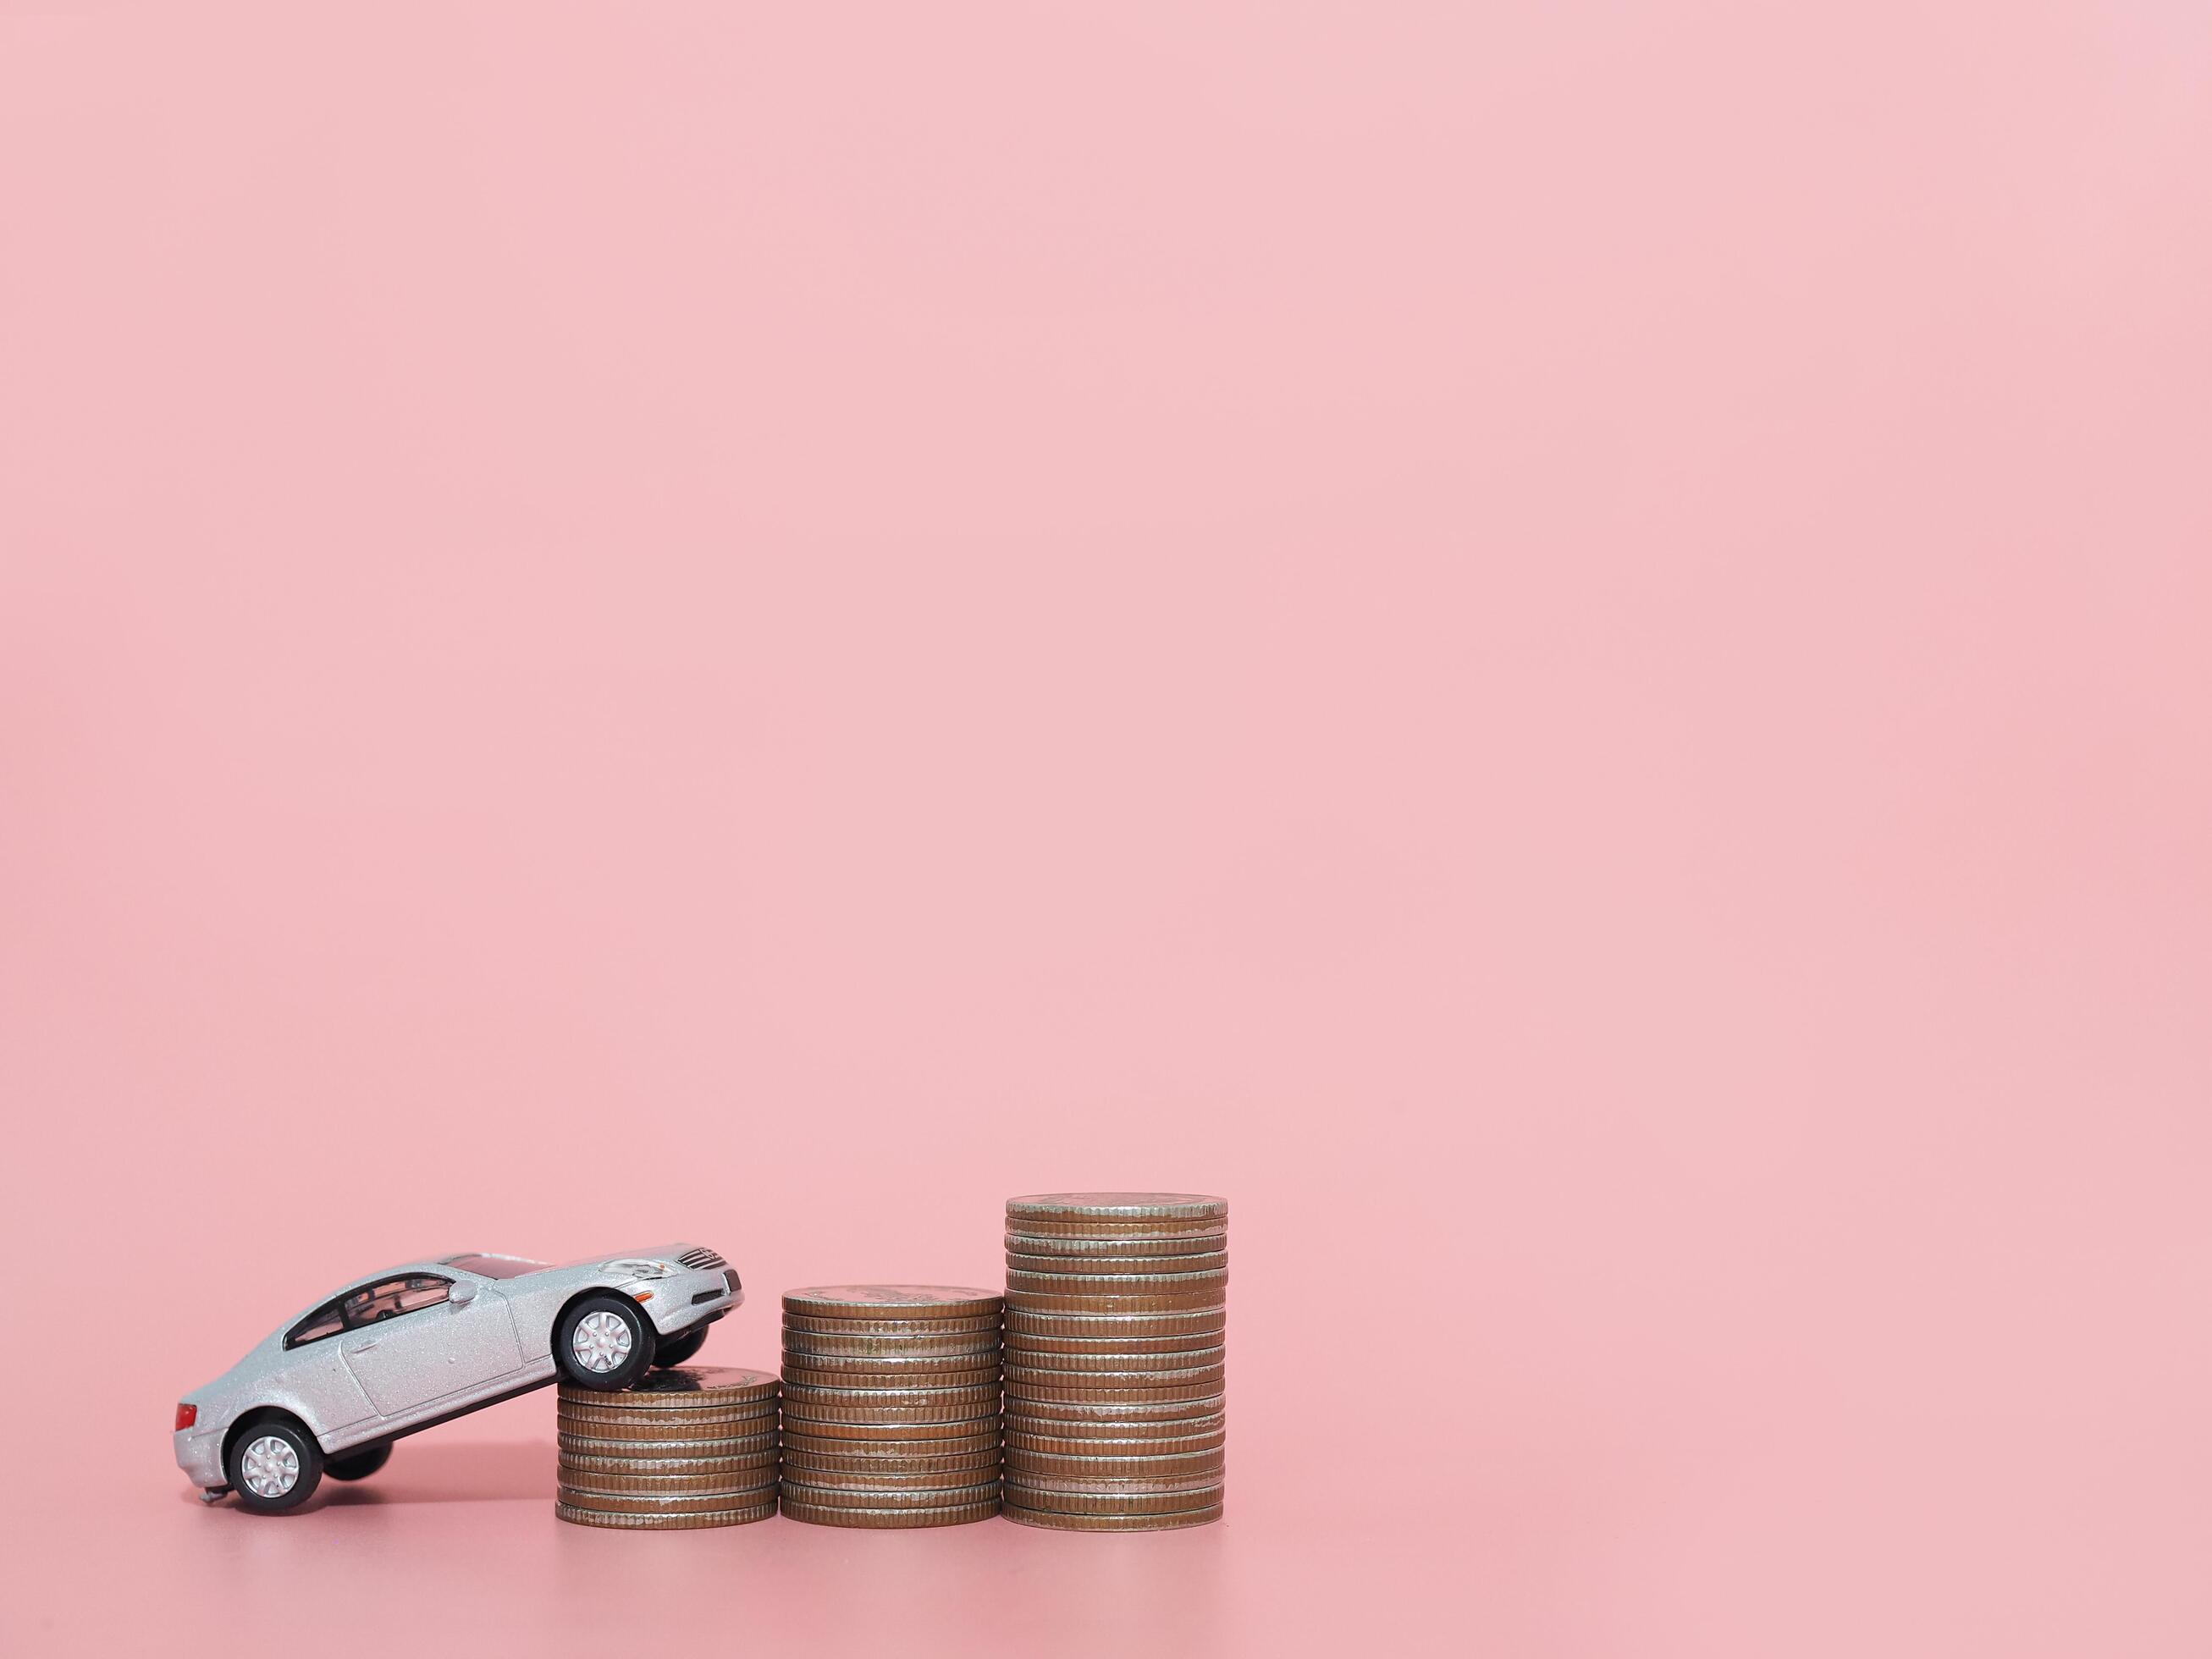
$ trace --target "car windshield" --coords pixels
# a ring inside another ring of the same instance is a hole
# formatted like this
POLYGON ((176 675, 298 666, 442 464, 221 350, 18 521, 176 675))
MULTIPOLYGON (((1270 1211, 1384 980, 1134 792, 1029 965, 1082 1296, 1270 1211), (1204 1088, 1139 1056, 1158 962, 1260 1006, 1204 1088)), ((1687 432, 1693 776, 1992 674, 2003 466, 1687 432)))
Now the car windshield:
POLYGON ((547 1264, 519 1257, 494 1255, 463 1255, 445 1259, 444 1264, 481 1276, 498 1279, 511 1279, 541 1269, 547 1264))

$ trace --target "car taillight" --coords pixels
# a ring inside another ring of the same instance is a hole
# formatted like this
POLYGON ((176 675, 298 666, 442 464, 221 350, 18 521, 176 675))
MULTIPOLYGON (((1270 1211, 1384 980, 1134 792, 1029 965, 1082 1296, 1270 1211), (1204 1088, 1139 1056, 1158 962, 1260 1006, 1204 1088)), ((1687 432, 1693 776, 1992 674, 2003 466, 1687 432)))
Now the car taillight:
POLYGON ((176 1409, 174 1431, 180 1431, 194 1426, 197 1419, 197 1406, 191 1403, 179 1403, 176 1409))

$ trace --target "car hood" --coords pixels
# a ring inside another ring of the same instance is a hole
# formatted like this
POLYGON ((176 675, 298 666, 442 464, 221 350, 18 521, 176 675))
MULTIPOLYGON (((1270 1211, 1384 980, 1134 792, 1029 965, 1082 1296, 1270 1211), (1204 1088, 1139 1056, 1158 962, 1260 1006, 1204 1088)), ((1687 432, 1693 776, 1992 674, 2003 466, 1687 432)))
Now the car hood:
POLYGON ((702 1248, 693 1243, 679 1241, 643 1248, 600 1252, 561 1265, 569 1268, 596 1265, 623 1260, 657 1260, 680 1265, 678 1260, 684 1253, 702 1248))

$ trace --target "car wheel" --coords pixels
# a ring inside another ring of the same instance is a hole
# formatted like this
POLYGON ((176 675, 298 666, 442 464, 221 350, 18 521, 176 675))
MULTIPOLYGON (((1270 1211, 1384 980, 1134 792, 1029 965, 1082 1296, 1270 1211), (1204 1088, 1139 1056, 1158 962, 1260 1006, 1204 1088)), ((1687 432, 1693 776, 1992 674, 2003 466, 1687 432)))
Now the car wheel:
POLYGON ((316 1489, 325 1468, 321 1450, 313 1437, 294 1419, 270 1416, 252 1423, 235 1437, 225 1457, 225 1473, 245 1508, 261 1513, 290 1510, 305 1502, 316 1489))
POLYGON ((656 1367, 672 1367, 684 1364, 698 1352, 707 1337, 707 1328, 702 1325, 675 1337, 664 1340, 658 1345, 654 1362, 656 1367))
POLYGON ((324 1464, 324 1474, 333 1480, 349 1481, 364 1479, 382 1468, 391 1457, 392 1447, 388 1443, 361 1451, 328 1459, 324 1464))
POLYGON ((656 1348, 655 1332, 636 1304, 626 1297, 604 1291, 581 1298, 564 1312, 555 1332, 554 1357, 561 1381, 596 1391, 617 1391, 633 1385, 652 1365, 656 1348))

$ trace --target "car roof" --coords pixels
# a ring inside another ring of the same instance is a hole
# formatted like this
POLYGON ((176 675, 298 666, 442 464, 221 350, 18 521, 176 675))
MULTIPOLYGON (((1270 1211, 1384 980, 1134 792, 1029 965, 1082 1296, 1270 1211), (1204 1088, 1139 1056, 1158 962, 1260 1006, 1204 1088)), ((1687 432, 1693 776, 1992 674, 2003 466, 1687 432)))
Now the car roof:
POLYGON ((390 1278, 415 1273, 434 1273, 448 1265, 441 1259, 426 1259, 400 1263, 349 1279, 303 1309, 300 1316, 313 1311, 329 1303, 368 1285, 390 1278))

